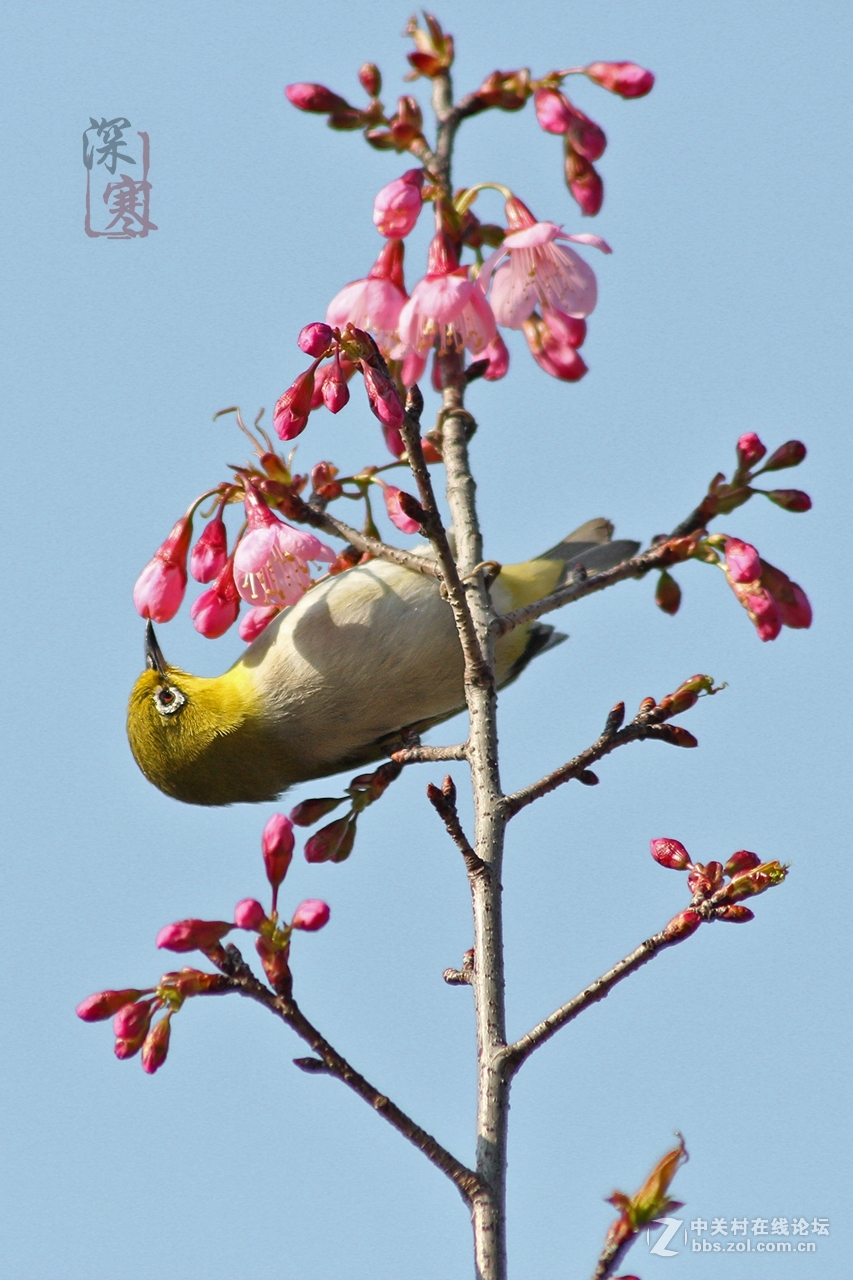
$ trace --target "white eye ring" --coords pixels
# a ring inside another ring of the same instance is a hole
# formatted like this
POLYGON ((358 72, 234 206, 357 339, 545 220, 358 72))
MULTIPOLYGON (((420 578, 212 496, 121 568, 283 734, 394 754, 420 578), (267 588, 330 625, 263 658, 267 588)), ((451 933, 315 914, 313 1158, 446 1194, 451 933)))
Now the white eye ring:
POLYGON ((186 704, 186 698, 182 692, 173 686, 161 686, 155 691, 154 698, 155 707, 162 716, 167 717, 175 714, 186 704))

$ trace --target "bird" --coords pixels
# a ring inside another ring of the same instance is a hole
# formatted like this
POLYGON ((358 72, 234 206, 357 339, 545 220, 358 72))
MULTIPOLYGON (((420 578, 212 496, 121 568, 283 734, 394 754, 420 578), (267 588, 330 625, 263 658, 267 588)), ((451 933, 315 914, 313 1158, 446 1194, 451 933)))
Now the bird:
MULTIPOLYGON (((436 578, 386 560, 373 559, 316 583, 295 605, 281 612, 222 676, 196 677, 165 662, 149 618, 145 642, 146 667, 135 683, 129 700, 127 730, 133 756, 146 778, 167 795, 190 804, 210 806, 273 801, 293 785, 384 759, 418 734, 464 710, 463 657, 452 613, 436 578)), ((612 568, 637 552, 638 542, 611 541, 613 528, 607 519, 590 520, 549 550, 526 562, 503 566, 489 588, 493 606, 500 614, 536 601, 572 577, 612 568)), ((535 656, 567 639, 548 624, 532 621, 497 639, 495 653, 497 685, 503 688, 515 679, 535 656)), ((426 545, 418 553, 432 554, 426 545)))

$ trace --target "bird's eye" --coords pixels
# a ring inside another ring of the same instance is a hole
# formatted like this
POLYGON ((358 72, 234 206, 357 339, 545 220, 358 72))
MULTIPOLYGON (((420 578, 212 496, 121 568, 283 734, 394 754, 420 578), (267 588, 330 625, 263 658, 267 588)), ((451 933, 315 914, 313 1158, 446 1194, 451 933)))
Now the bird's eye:
POLYGON ((155 707, 162 716, 171 716, 181 709, 186 704, 186 698, 175 686, 161 686, 156 690, 154 697, 155 707))

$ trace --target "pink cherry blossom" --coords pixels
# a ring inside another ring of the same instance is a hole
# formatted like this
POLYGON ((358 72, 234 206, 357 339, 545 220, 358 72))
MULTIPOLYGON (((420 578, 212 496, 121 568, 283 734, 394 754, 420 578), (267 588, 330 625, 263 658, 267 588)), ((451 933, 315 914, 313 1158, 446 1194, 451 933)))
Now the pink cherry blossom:
POLYGON ((293 527, 278 519, 251 490, 246 496, 245 507, 248 519, 248 530, 234 552, 234 577, 239 594, 253 606, 282 608, 296 603, 311 585, 308 561, 332 562, 335 558, 334 551, 311 534, 293 527))
POLYGON ((274 409, 273 422, 274 428, 280 439, 289 440, 301 434, 307 424, 312 405, 314 389, 314 368, 313 366, 298 376, 277 402, 274 409))
POLYGON ((402 238, 408 235, 415 226, 423 204, 422 189, 425 175, 421 168, 409 170, 400 177, 381 189, 374 200, 373 221, 380 233, 387 238, 402 238))
POLYGON ((543 130, 555 134, 565 134, 568 130, 571 123, 572 113, 572 106, 566 96, 556 89, 542 88, 535 91, 534 96, 534 104, 538 123, 543 130))
POLYGON ((174 617, 181 605, 187 584, 187 558, 192 532, 192 516, 188 513, 177 522, 169 535, 139 576, 133 591, 134 604, 141 616, 157 622, 167 622, 174 617))
POLYGON ((392 380, 383 373, 363 360, 361 366, 366 390, 371 410, 385 428, 396 429, 402 424, 404 417, 404 408, 398 392, 392 380))
POLYGON ((725 557, 727 574, 733 582, 742 583, 754 582, 761 577, 761 563, 755 547, 740 540, 728 538, 725 545, 725 557))
POLYGON ((535 313, 524 321, 522 325, 531 353, 541 368, 552 377, 569 382, 579 381, 587 372, 588 368, 576 348, 576 338, 585 336, 575 328, 578 321, 557 311, 544 311, 542 317, 535 313))
POLYGON ((597 287, 593 269, 570 248, 555 243, 556 239, 569 240, 598 248, 606 253, 612 252, 604 240, 588 234, 567 235, 554 223, 536 221, 523 203, 513 197, 505 203, 510 229, 503 244, 485 263, 482 274, 485 283, 492 277, 491 302, 497 322, 511 328, 520 328, 537 307, 580 318, 590 314, 596 305, 597 287), (498 265, 508 254, 510 262, 498 265))
POLYGON ((347 285, 332 299, 327 310, 326 319, 329 325, 343 329, 349 324, 371 333, 384 355, 388 356, 397 341, 397 331, 400 314, 407 298, 404 285, 403 272, 404 245, 400 238, 388 240, 366 278, 354 281, 347 285))
POLYGON ((500 334, 496 332, 495 336, 481 354, 481 359, 487 359, 489 363, 483 377, 488 381, 496 381, 504 377, 508 373, 510 356, 507 348, 500 334))
POLYGON ((410 298, 401 311, 399 321, 399 333, 402 344, 423 356, 436 344, 441 352, 450 350, 461 351, 465 346, 475 355, 482 353, 496 334, 495 319, 479 280, 471 280, 469 268, 458 266, 458 256, 447 233, 439 232, 430 245, 427 275, 414 288, 410 298))
POLYGON ((206 526, 192 550, 190 558, 190 571, 195 580, 201 583, 211 582, 220 572, 227 561, 227 533, 220 507, 215 517, 206 526))

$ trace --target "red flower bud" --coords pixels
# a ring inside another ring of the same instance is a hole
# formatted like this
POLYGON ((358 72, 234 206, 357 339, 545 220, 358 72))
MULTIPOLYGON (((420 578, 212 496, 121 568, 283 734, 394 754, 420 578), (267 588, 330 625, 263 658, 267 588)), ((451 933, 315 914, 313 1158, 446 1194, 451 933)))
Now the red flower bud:
POLYGON ((397 429, 402 424, 404 416, 404 408, 396 388, 391 380, 363 360, 362 367, 365 387, 371 410, 385 428, 397 429))
POLYGON ((540 88, 535 91, 534 96, 535 111, 540 128, 547 132, 561 135, 566 134, 572 121, 573 108, 567 97, 560 91, 547 88, 540 88))
POLYGON ((301 329, 296 343, 304 353, 315 358, 322 357, 331 345, 333 336, 331 327, 323 322, 312 322, 301 329))
POLYGON ((295 841, 291 819, 285 815, 278 813, 271 816, 264 828, 262 835, 262 852, 267 878, 273 890, 273 908, 275 908, 278 888, 284 879, 292 859, 295 841))
POLYGON ((117 1012, 113 1021, 113 1030, 117 1039, 131 1041, 137 1040, 141 1043, 148 1031, 154 1010, 154 1000, 148 1000, 130 1004, 125 1006, 117 1012))
POLYGON ((234 921, 236 926, 243 929, 256 932, 261 924, 267 919, 266 913, 262 905, 256 900, 248 898, 238 903, 234 911, 234 921))
POLYGON ((168 1052, 170 1036, 170 1024, 171 1018, 168 1014, 159 1021, 149 1033, 142 1048, 142 1068, 149 1074, 154 1074, 165 1062, 168 1052))
POLYGON ((716 909, 714 918, 728 922, 747 922, 754 919, 754 914, 750 909, 738 904, 729 904, 716 909))
POLYGON ((195 580, 201 583, 211 582, 221 572, 227 561, 227 531, 220 512, 206 526, 192 550, 190 558, 190 571, 195 580))
POLYGON ((295 825, 308 827, 313 825, 344 802, 343 798, 318 798, 304 801, 296 805, 290 812, 290 819, 295 825))
POLYGON ((291 922, 291 928, 307 931, 316 931, 324 927, 330 916, 330 908, 326 903, 320 900, 305 900, 297 907, 291 922))
POLYGON ((108 990, 93 994, 82 1002, 76 1007, 76 1015, 85 1021, 92 1022, 104 1020, 116 1014, 121 1008, 138 1000, 143 992, 137 989, 122 989, 118 990, 108 990))
POLYGON ((370 62, 365 62, 359 70, 358 77, 360 82, 365 91, 370 97, 374 98, 378 97, 381 92, 381 84, 382 86, 381 74, 377 66, 370 62))
POLYGON ((186 514, 175 525, 167 538, 143 570, 133 588, 133 599, 135 607, 142 617, 151 619, 155 622, 167 622, 175 616, 183 599, 187 583, 187 558, 192 532, 192 517, 186 514))
POLYGON ((793 512, 804 512, 810 510, 812 506, 811 498, 805 492, 793 489, 779 489, 770 491, 763 491, 770 501, 784 509, 793 512))
POLYGON ((198 949, 204 951, 218 943, 235 926, 225 921, 207 921, 191 918, 163 927, 157 935, 155 946, 177 952, 186 952, 198 949))
POLYGON ((681 590, 677 582, 668 572, 664 571, 660 575, 655 594, 655 603, 663 611, 671 616, 675 615, 680 607, 681 599, 681 590))
POLYGON ((304 853, 305 859, 310 863, 318 863, 328 861, 342 862, 349 855, 353 846, 356 827, 354 819, 348 815, 323 827, 306 842, 304 853))
POLYGON ((584 215, 593 216, 599 212, 602 206, 604 193, 603 181, 591 163, 574 149, 567 135, 565 150, 565 179, 570 192, 584 215))
POLYGON ((702 922, 702 917, 694 909, 686 909, 680 913, 668 923, 663 932, 667 941, 679 941, 688 937, 695 932, 702 922))
POLYGON ((290 440, 301 434, 307 424, 311 409, 314 387, 314 371, 309 369, 297 377, 285 393, 280 397, 274 407, 273 427, 281 440, 290 440))
POLYGON ((762 893, 785 879, 788 869, 776 861, 759 865, 759 866, 736 877, 726 889, 725 896, 729 902, 734 902, 744 898, 762 893))
POLYGON ((206 638, 219 638, 233 625, 239 614, 241 599, 235 582, 233 568, 233 559, 227 561, 215 579, 210 589, 198 597, 193 603, 190 613, 195 629, 206 638))
POLYGON ((727 538, 725 545, 725 556, 727 572, 732 582, 743 583, 755 581, 761 577, 761 565, 757 550, 753 546, 738 539, 727 538))
POLYGON ((609 91, 627 99, 637 98, 648 94, 654 85, 655 78, 652 72, 630 62, 596 62, 584 68, 587 76, 592 80, 609 91))
POLYGON ((756 433, 750 432, 741 436, 736 444, 739 466, 743 468, 750 468, 763 458, 767 452, 766 448, 756 433))
POLYGON ((163 975, 159 987, 173 989, 186 999, 202 994, 223 993, 228 989, 228 980, 223 974, 203 972, 186 966, 179 972, 171 972, 163 975))
POLYGON ((760 865, 761 860, 757 854, 746 850, 739 850, 729 858, 724 867, 724 871, 728 876, 733 877, 751 870, 760 865))
POLYGON ((297 109, 310 113, 325 114, 335 111, 347 109, 349 105, 345 100, 324 86, 311 83, 296 83, 286 87, 284 91, 287 98, 297 109))
POLYGON ((790 440, 775 450, 763 467, 763 472, 772 471, 797 466, 805 459, 807 451, 805 445, 797 440, 790 440))
POLYGON ((666 838, 659 838, 650 840, 651 856, 661 865, 670 869, 683 870, 691 865, 690 857, 684 846, 677 840, 666 838))

